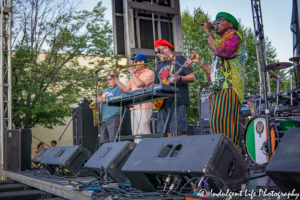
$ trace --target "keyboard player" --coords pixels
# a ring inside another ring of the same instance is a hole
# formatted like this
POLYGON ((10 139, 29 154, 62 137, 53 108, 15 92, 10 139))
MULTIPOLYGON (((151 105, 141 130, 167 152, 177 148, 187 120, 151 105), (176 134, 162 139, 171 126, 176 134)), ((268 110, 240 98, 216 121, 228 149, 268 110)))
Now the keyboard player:
MULTIPOLYGON (((114 73, 111 73, 110 76, 114 79, 117 86, 124 92, 132 91, 143 88, 153 85, 155 76, 154 72, 146 68, 145 65, 140 65, 129 69, 131 76, 131 78, 128 83, 124 85, 124 84, 120 82, 114 73)), ((149 119, 152 114, 152 102, 136 105, 132 108, 130 108, 131 112, 131 121, 132 135, 151 134, 150 127, 150 123, 149 119)), ((132 64, 142 64, 147 63, 147 57, 143 54, 139 54, 130 60, 133 60, 132 64)), ((135 142, 138 143, 141 139, 135 139, 135 142)))

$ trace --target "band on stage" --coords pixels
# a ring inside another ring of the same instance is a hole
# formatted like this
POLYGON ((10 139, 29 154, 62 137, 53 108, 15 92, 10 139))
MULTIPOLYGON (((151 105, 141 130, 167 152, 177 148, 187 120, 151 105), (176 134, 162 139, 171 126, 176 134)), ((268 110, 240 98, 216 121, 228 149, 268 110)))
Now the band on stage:
MULTIPOLYGON (((131 77, 129 81, 125 84, 120 81, 116 73, 110 72, 107 76, 107 82, 108 88, 97 98, 97 102, 101 104, 101 124, 100 129, 101 143, 113 142, 119 127, 120 121, 120 108, 115 106, 108 106, 107 101, 109 97, 151 86, 155 84, 165 83, 165 80, 169 81, 170 85, 175 86, 179 89, 178 94, 181 98, 175 98, 176 104, 176 109, 171 110, 170 117, 171 117, 167 132, 167 136, 171 137, 176 134, 181 135, 187 135, 187 113, 190 102, 189 84, 195 81, 195 76, 191 67, 187 67, 192 63, 197 63, 206 73, 207 79, 210 83, 210 93, 209 97, 210 107, 210 120, 211 134, 222 133, 228 136, 234 143, 239 150, 239 118, 242 101, 244 100, 245 60, 245 56, 246 52, 245 43, 242 36, 238 31, 239 24, 235 17, 228 13, 224 12, 220 12, 213 23, 207 22, 203 24, 206 37, 209 47, 213 53, 211 65, 209 65, 200 57, 198 53, 192 51, 188 60, 183 56, 176 56, 172 53, 173 45, 166 40, 162 39, 155 41, 154 46, 154 50, 157 56, 161 61, 158 65, 155 72, 150 70, 145 66, 148 61, 146 56, 141 53, 130 59, 135 66, 129 69, 131 77), (213 29, 220 39, 216 39, 212 34, 213 29)), ((149 119, 152 115, 154 103, 150 102, 134 105, 130 110, 132 135, 151 134, 149 119)), ((159 107, 158 111, 157 132, 161 132, 165 124, 173 102, 174 98, 168 98, 159 107)), ((134 139, 137 144, 139 139, 134 139)))

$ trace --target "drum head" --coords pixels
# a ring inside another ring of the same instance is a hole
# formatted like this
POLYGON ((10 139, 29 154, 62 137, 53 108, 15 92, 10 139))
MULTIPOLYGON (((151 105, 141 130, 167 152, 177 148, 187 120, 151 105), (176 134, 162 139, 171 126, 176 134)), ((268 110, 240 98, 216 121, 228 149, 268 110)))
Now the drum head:
MULTIPOLYGON (((268 162, 267 149, 267 140, 268 136, 266 130, 266 119, 263 117, 256 117, 252 119, 251 119, 247 125, 247 127, 245 131, 245 142, 246 150, 248 154, 250 159, 255 163, 259 165, 263 165, 263 164, 268 162)), ((274 152, 275 148, 275 136, 274 129, 271 127, 270 133, 271 131, 272 152, 274 152)))

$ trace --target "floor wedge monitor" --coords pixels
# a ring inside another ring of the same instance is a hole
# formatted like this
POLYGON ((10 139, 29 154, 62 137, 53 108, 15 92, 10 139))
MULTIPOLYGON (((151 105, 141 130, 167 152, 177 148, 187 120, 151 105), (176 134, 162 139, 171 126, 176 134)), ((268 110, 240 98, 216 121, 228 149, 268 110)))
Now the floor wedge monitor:
POLYGON ((40 164, 40 163, 43 159, 52 149, 53 148, 43 148, 32 160, 32 161, 36 166, 40 164))
POLYGON ((299 144, 300 142, 300 128, 294 128, 292 129, 288 129, 283 137, 276 150, 266 167, 266 172, 268 176, 272 179, 282 192, 291 193, 295 190, 294 193, 300 193, 300 158, 299 160, 300 152, 299 144))
POLYGON ((46 166, 48 171, 52 174, 61 174, 67 176, 87 176, 92 174, 89 171, 83 167, 84 165, 92 155, 87 149, 81 146, 75 145, 77 146, 57 146, 53 148, 52 149, 41 161, 41 164, 46 166))
MULTIPOLYGON (((168 177, 175 182, 177 180, 182 179, 188 180, 194 177, 200 177, 204 175, 214 175, 222 179, 229 187, 233 191, 238 191, 247 186, 250 176, 248 167, 241 155, 231 140, 231 139, 223 134, 211 134, 209 135, 198 135, 179 137, 145 139, 140 142, 134 150, 123 167, 122 170, 133 186, 144 191, 154 191, 158 189, 161 189, 168 177)), ((223 186, 221 189, 227 189, 223 186)))
POLYGON ((104 170, 105 170, 108 176, 115 181, 119 183, 124 183, 128 182, 128 180, 121 170, 123 166, 129 157, 136 146, 136 143, 135 143, 128 141, 122 141, 124 142, 107 143, 103 144, 96 152, 88 161, 84 166, 86 168, 92 171, 99 177, 101 173, 105 173, 104 170))

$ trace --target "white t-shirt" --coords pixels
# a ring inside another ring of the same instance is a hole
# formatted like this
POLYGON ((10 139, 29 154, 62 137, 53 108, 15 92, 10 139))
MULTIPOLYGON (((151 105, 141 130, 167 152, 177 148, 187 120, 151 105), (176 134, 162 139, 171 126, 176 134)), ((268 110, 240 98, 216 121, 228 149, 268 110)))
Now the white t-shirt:
POLYGON ((214 85, 215 83, 215 77, 217 65, 218 59, 218 55, 217 57, 214 53, 212 59, 211 71, 210 76, 211 80, 211 84, 214 85))

